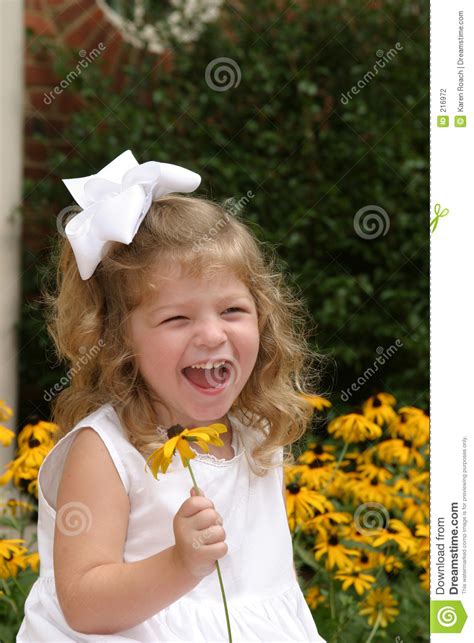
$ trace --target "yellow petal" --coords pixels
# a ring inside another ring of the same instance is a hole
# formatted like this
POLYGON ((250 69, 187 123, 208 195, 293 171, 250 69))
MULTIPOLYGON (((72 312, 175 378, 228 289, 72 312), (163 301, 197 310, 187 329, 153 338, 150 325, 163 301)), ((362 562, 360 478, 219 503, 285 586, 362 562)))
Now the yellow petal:
POLYGON ((182 433, 170 439, 165 443, 163 447, 164 451, 164 458, 167 459, 171 458, 178 442, 181 439, 182 433))
POLYGON ((178 445, 177 449, 180 455, 183 466, 187 466, 188 460, 192 459, 196 457, 196 453, 190 448, 186 440, 181 440, 178 445))

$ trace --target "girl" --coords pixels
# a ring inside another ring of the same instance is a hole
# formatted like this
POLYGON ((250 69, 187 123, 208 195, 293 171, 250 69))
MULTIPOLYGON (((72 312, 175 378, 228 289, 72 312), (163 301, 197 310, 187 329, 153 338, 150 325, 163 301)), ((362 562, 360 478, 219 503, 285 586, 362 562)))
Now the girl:
POLYGON ((223 642, 228 640, 224 607, 214 561, 219 560, 234 642, 322 641, 300 588, 292 561, 292 542, 286 516, 283 474, 283 451, 304 434, 312 413, 300 394, 308 383, 306 360, 310 355, 299 325, 303 308, 284 286, 281 277, 263 257, 258 242, 237 218, 208 200, 175 194, 196 190, 201 177, 178 166, 152 162, 139 165, 128 150, 95 176, 64 181, 83 210, 67 224, 58 262, 56 294, 49 297, 51 313, 48 326, 60 355, 69 362, 71 385, 54 400, 53 416, 60 429, 57 442, 44 461, 39 472, 38 544, 41 562, 40 574, 27 599, 17 642, 112 641, 160 641, 223 642), (176 452, 166 473, 154 478, 145 461, 167 438, 166 429, 178 424, 188 428, 224 423, 223 444, 204 453, 196 444, 192 467, 202 495, 195 494, 190 475, 176 452))

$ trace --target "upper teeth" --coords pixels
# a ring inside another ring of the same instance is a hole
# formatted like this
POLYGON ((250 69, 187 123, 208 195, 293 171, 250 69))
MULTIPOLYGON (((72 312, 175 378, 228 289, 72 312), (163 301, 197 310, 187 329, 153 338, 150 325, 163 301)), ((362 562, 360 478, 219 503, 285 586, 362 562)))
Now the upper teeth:
POLYGON ((199 368, 204 369, 217 368, 223 365, 227 362, 224 360, 221 361, 217 361, 213 362, 211 361, 204 363, 204 362, 192 365, 191 368, 199 368))

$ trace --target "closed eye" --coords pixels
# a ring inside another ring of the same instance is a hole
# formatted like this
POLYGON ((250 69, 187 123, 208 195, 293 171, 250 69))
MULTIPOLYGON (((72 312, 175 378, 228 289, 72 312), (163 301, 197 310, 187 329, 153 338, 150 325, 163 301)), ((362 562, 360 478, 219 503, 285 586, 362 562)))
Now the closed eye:
MULTIPOLYGON (((241 308, 237 307, 231 307, 222 312, 222 314, 228 313, 231 314, 238 312, 242 312, 246 313, 247 311, 241 308)), ((187 317, 183 316, 175 316, 167 319, 160 323, 165 323, 176 320, 183 319, 188 319, 187 317)))
POLYGON ((224 313, 231 312, 247 312, 243 309, 238 307, 232 307, 225 310, 224 313))

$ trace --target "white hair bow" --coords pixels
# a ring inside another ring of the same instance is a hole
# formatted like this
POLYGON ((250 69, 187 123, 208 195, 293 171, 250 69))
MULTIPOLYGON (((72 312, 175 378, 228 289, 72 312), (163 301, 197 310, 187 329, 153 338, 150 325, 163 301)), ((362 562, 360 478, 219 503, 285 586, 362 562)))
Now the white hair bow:
POLYGON ((66 187, 83 210, 66 224, 65 233, 71 244, 82 280, 89 279, 107 252, 111 242, 115 241, 127 244, 131 243, 152 202, 168 194, 176 192, 190 193, 197 189, 202 178, 197 174, 180 166, 152 161, 139 165, 131 151, 126 150, 96 174, 86 177, 62 180, 66 187))

